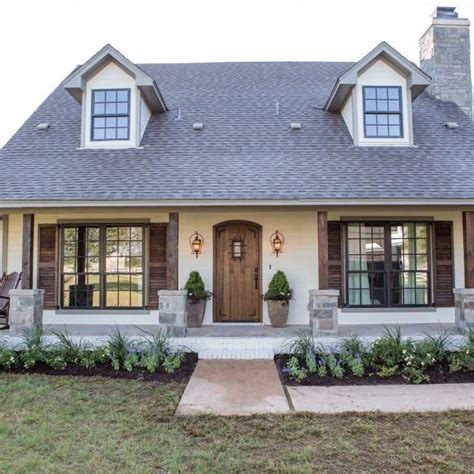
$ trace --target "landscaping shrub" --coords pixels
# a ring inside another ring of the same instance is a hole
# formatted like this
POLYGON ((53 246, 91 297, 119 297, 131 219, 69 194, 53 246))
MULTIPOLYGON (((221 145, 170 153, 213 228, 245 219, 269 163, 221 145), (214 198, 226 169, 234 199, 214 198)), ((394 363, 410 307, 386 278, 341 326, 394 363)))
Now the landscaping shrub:
POLYGON ((293 295, 293 291, 290 287, 286 276, 282 270, 278 270, 274 275, 269 284, 268 289, 264 295, 264 300, 288 301, 292 299, 293 295))
POLYGON ((430 381, 429 371, 436 366, 445 367, 449 363, 450 372, 461 371, 474 371, 474 332, 470 332, 466 337, 465 341, 457 351, 451 353, 448 348, 449 336, 446 332, 442 332, 436 336, 428 336, 419 341, 402 338, 400 327, 394 329, 385 328, 385 333, 373 342, 370 347, 357 336, 352 336, 343 340, 337 351, 325 351, 321 346, 316 344, 313 337, 303 331, 298 332, 296 337, 287 344, 288 352, 292 354, 284 370, 294 381, 301 382, 310 375, 314 374, 320 377, 330 376, 340 379, 348 375, 359 377, 374 375, 384 378, 400 376, 412 383, 421 383, 430 381))
POLYGON ((206 301, 210 299, 212 295, 212 293, 206 290, 204 282, 199 272, 197 271, 192 271, 189 276, 184 288, 187 290, 188 296, 191 300, 198 301, 204 300, 206 301))

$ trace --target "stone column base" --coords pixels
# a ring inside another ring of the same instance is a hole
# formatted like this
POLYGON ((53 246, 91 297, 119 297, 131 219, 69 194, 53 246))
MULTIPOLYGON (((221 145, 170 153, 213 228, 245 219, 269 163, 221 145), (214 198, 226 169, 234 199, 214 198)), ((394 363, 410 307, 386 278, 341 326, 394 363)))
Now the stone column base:
POLYGON ((185 337, 187 330, 187 290, 158 290, 159 300, 159 313, 158 311, 159 324, 163 334, 169 337, 185 337))
POLYGON ((43 305, 44 289, 12 289, 10 292, 10 309, 9 311, 10 327, 11 332, 20 332, 26 329, 31 329, 35 327, 42 327, 43 323, 43 305))
POLYGON ((308 307, 310 318, 310 323, 311 331, 313 336, 327 336, 336 335, 338 330, 338 304, 339 290, 309 290, 309 303, 308 307))
POLYGON ((455 322, 458 329, 464 332, 470 329, 474 329, 474 288, 468 288, 464 289, 455 289, 453 290, 455 297, 455 322))

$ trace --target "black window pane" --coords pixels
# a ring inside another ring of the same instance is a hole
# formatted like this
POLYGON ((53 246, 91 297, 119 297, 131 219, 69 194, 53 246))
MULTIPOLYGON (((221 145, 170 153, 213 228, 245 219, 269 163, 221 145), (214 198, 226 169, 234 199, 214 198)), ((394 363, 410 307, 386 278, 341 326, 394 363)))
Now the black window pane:
POLYGON ((129 120, 130 90, 97 90, 93 91, 92 118, 92 125, 91 136, 92 140, 129 140, 129 120))
POLYGON ((401 117, 402 111, 401 104, 400 87, 363 87, 364 109, 364 114, 365 136, 371 138, 379 137, 384 138, 398 138, 402 137, 401 117))

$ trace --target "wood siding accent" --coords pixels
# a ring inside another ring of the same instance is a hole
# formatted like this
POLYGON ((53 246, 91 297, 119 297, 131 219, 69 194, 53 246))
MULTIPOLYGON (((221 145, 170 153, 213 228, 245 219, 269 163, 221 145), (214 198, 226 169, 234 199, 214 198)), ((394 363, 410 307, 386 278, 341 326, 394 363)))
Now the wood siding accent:
POLYGON ((22 268, 21 289, 32 289, 33 285, 33 254, 34 232, 34 214, 24 214, 23 217, 22 249, 22 268))
POLYGON ((338 306, 342 307, 344 303, 344 273, 343 250, 343 241, 342 232, 343 226, 340 221, 327 221, 327 228, 328 252, 328 288, 338 290, 341 292, 338 300, 338 306))
POLYGON ((166 258, 167 262, 167 284, 166 288, 170 290, 178 290, 178 249, 179 227, 179 213, 175 212, 171 212, 169 215, 169 223, 167 229, 167 235, 166 250, 167 254, 166 258))
POLYGON ((38 265, 38 288, 45 290, 44 299, 44 309, 58 309, 58 265, 57 261, 58 251, 58 229, 57 225, 40 225, 38 229, 39 234, 38 265))
POLYGON ((213 305, 215 322, 258 322, 262 320, 261 257, 261 225, 245 221, 230 221, 219 224, 214 227, 214 292, 213 305), (232 248, 235 241, 242 243, 242 254, 240 258, 234 258, 232 248))
POLYGON ((157 224, 149 224, 149 261, 148 294, 148 307, 151 309, 157 309, 159 301, 158 294, 158 290, 167 289, 167 229, 168 225, 163 223, 157 224))
POLYGON ((463 231, 464 253, 465 281, 465 288, 474 288, 474 211, 464 211, 463 214, 463 231))
POLYGON ((450 307, 454 306, 454 299, 453 290, 454 286, 453 249, 453 234, 451 221, 434 221, 433 226, 434 234, 433 238, 434 242, 433 255, 434 259, 433 266, 433 280, 434 296, 433 301, 435 306, 440 307, 450 307))
POLYGON ((328 227, 327 212, 318 212, 318 273, 319 289, 328 289, 329 285, 328 252, 328 227))

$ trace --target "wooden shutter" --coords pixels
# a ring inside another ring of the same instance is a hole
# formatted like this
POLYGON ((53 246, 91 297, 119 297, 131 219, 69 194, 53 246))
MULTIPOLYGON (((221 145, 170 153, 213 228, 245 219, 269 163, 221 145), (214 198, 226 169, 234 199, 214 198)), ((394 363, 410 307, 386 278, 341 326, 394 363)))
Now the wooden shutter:
POLYGON ((56 309, 58 305, 57 289, 58 285, 58 266, 57 262, 58 250, 58 229, 57 225, 39 225, 39 242, 38 265, 38 288, 45 290, 44 299, 44 309, 56 309))
POLYGON ((344 286, 343 263, 342 240, 342 223, 339 221, 328 221, 328 289, 335 289, 340 291, 340 295, 338 301, 339 307, 343 307, 344 295, 344 286))
POLYGON ((453 293, 454 283, 453 258, 452 225, 452 221, 434 221, 433 225, 434 235, 433 241, 434 243, 433 259, 434 305, 440 307, 449 307, 454 306, 454 297, 453 293))
POLYGON ((167 224, 150 224, 149 229, 149 264, 148 307, 152 309, 158 309, 158 291, 166 288, 166 250, 167 228, 167 224))

